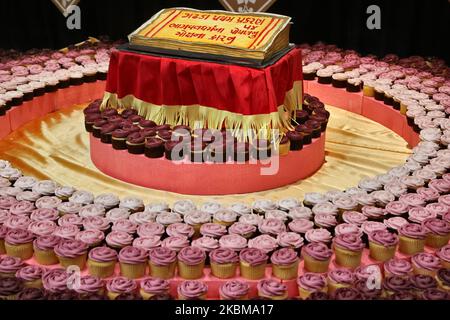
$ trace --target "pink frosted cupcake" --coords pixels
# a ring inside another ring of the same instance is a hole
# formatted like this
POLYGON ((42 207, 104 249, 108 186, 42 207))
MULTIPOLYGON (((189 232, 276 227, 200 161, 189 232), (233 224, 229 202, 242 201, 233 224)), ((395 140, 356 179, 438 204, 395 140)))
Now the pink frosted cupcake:
POLYGON ((27 260, 33 256, 33 245, 34 235, 30 232, 20 229, 11 229, 7 231, 5 238, 5 247, 7 255, 20 258, 23 260, 27 260))
POLYGON ((418 224, 411 223, 403 225, 398 231, 399 233, 399 251, 406 254, 411 255, 420 252, 424 250, 425 241, 427 234, 426 229, 418 224))
POLYGON ((260 281, 259 280, 257 287, 258 291, 258 295, 263 298, 267 298, 271 300, 284 300, 288 297, 287 287, 285 284, 274 279, 264 279, 260 281))
POLYGON ((269 235, 265 234, 264 234, 249 240, 248 243, 248 247, 251 248, 256 248, 261 250, 265 252, 269 255, 275 250, 278 248, 278 244, 277 240, 273 237, 269 235))
POLYGON ((327 293, 328 291, 327 282, 325 276, 315 273, 305 273, 297 279, 297 283, 299 288, 300 298, 307 299, 312 293, 317 292, 322 292, 327 293))
POLYGON ((158 248, 151 249, 149 253, 149 258, 150 274, 152 277, 166 279, 172 278, 174 276, 176 265, 177 255, 176 251, 163 247, 156 247, 158 248))
POLYGON ((154 236, 143 237, 139 237, 134 240, 132 245, 135 247, 143 249, 147 251, 148 251, 161 245, 161 241, 159 236, 153 235, 154 236))
POLYGON ((249 286, 246 282, 237 280, 232 280, 225 283, 219 288, 219 292, 221 300, 244 300, 248 299, 249 287, 249 286))
POLYGON ((370 256, 375 260, 384 262, 393 258, 395 254, 396 248, 399 240, 397 234, 392 233, 386 230, 378 230, 380 231, 375 231, 369 234, 369 240, 370 256))
POLYGON ((241 236, 234 234, 229 234, 231 235, 226 235, 221 237, 219 240, 219 244, 221 248, 228 248, 238 252, 246 248, 247 246, 247 239, 241 236))
POLYGON ((106 286, 107 290, 107 295, 110 300, 115 300, 120 294, 129 293, 135 293, 138 287, 136 281, 129 279, 125 277, 116 277, 108 281, 106 286))
POLYGON ((109 247, 116 249, 121 249, 132 244, 133 238, 134 237, 126 232, 120 231, 111 231, 106 237, 106 242, 109 247))
POLYGON ((413 273, 413 269, 411 264, 408 260, 402 259, 393 258, 385 262, 383 266, 384 270, 384 273, 385 277, 397 276, 404 277, 408 277, 413 273))
POLYGON ((169 290, 170 286, 168 281, 163 279, 149 277, 142 280, 141 279, 140 286, 140 295, 142 296, 144 300, 148 300, 152 297, 156 295, 158 295, 167 294, 169 290))
POLYGON ((114 273, 115 267, 117 260, 117 252, 111 248, 105 247, 96 247, 89 251, 87 264, 90 274, 97 277, 102 278, 106 278, 112 276, 114 273))
POLYGON ((299 252, 304 243, 302 236, 294 232, 283 232, 278 235, 277 240, 280 247, 291 248, 295 250, 297 252, 299 252))
POLYGON ((336 261, 340 266, 349 268, 353 269, 359 266, 361 262, 362 251, 364 248, 364 244, 358 234, 344 234, 335 237, 333 241, 333 246, 336 257, 336 261))
POLYGON ((206 284, 204 282, 195 280, 188 280, 183 282, 179 285, 177 289, 178 295, 178 299, 181 300, 205 300, 207 294, 208 288, 206 284))
POLYGON ((435 218, 431 218, 423 221, 422 226, 426 229, 427 233, 425 244, 429 246, 435 248, 439 248, 447 244, 450 238, 450 224, 446 221, 435 218))
POLYGON ((387 215, 395 217, 400 217, 398 216, 406 217, 408 213, 409 209, 409 205, 407 203, 400 201, 393 201, 389 203, 388 203, 385 208, 387 215))
POLYGON ((93 229, 98 230, 105 232, 107 232, 110 228, 111 224, 106 218, 95 216, 91 217, 87 217, 82 220, 82 224, 85 230, 89 230, 93 229))
POLYGON ((441 266, 439 258, 429 253, 422 252, 416 254, 411 258, 411 262, 413 269, 414 274, 419 274, 428 275, 434 277, 436 276, 437 272, 441 266))
POLYGON ((180 276, 184 279, 200 279, 203 275, 203 271, 205 263, 206 255, 204 251, 199 248, 190 246, 191 247, 186 247, 180 250, 178 254, 178 271, 180 276))
POLYGON ((103 295, 105 290, 105 282, 104 280, 91 275, 85 275, 87 276, 82 276, 80 279, 79 285, 76 285, 74 289, 78 294, 82 297, 88 296, 94 294, 99 295, 103 295))
POLYGON ((16 272, 15 276, 23 281, 25 286, 29 288, 42 288, 42 276, 46 271, 44 268, 40 266, 29 265, 23 267, 16 272))
POLYGON ((365 222, 367 221, 367 217, 363 214, 359 212, 353 211, 345 211, 342 216, 343 221, 350 224, 356 224, 354 225, 360 226, 365 222))
POLYGON ((259 231, 263 234, 266 234, 276 236, 280 233, 286 231, 286 227, 283 221, 278 219, 271 218, 269 219, 265 219, 260 223, 258 227, 259 231))
POLYGON ((314 225, 315 224, 311 221, 307 219, 295 219, 289 223, 288 226, 290 231, 298 233, 302 235, 306 234, 306 232, 313 229, 314 225))
POLYGON ((175 251, 175 252, 179 252, 182 249, 189 246, 189 239, 183 236, 172 236, 164 239, 161 243, 161 247, 165 247, 175 251))
POLYGON ((328 293, 333 295, 335 291, 340 288, 348 288, 352 287, 353 284, 355 279, 353 272, 347 269, 340 268, 336 269, 335 269, 328 272, 328 276, 327 280, 328 284, 328 293))
POLYGON ((57 210, 53 208, 40 208, 42 209, 37 209, 33 210, 30 216, 31 220, 36 221, 45 221, 43 220, 56 221, 59 217, 59 215, 57 210))
POLYGON ((326 244, 330 243, 332 239, 332 235, 331 234, 328 230, 321 228, 319 229, 312 229, 307 231, 305 235, 305 238, 308 243, 319 242, 321 242, 326 244))
POLYGON ((70 266, 74 265, 78 266, 82 271, 85 266, 87 258, 88 245, 80 241, 68 239, 62 239, 54 248, 55 253, 62 267, 67 268, 70 266))
POLYGON ((148 258, 147 251, 143 249, 130 246, 128 246, 121 249, 119 253, 118 259, 120 264, 121 275, 131 279, 141 278, 145 275, 147 263, 148 258))
POLYGON ((259 249, 253 248, 248 248, 241 251, 239 256, 240 258, 240 273, 243 278, 253 280, 258 280, 264 278, 265 274, 265 270, 268 258, 267 254, 263 251, 259 249))
POLYGON ((98 230, 86 230, 80 232, 75 236, 75 240, 81 241, 88 245, 90 248, 98 246, 102 243, 105 238, 104 234, 102 231, 98 230))
POLYGON ((154 222, 146 222, 148 223, 141 224, 137 229, 137 234, 141 237, 153 236, 154 235, 161 237, 164 234, 165 230, 164 226, 162 224, 154 222))
POLYGON ((445 245, 447 246, 444 246, 437 251, 436 250, 436 255, 440 260, 441 264, 443 267, 444 268, 450 269, 450 245, 445 245))
POLYGON ((327 272, 332 254, 332 250, 331 250, 323 243, 317 242, 315 243, 311 243, 302 248, 302 254, 304 261, 304 266, 306 271, 313 272, 322 273, 327 272))
POLYGON ((296 278, 298 273, 298 267, 299 261, 298 257, 297 252, 290 248, 283 248, 274 252, 271 257, 272 267, 272 271, 274 276, 282 280, 288 280, 296 278))
MULTIPOLYGON (((205 253, 208 253, 215 249, 219 248, 219 244, 218 240, 210 237, 205 236, 192 240, 191 244, 194 248, 195 247, 202 249, 205 253)), ((204 264, 208 265, 209 264, 209 260, 207 258, 204 264)))
MULTIPOLYGON (((225 226, 220 224, 214 223, 207 223, 203 225, 202 225, 200 229, 200 235, 210 237, 214 238, 218 238, 217 239, 226 234, 227 234, 227 230, 225 226)), ((230 228, 230 231, 233 226, 237 224, 238 223, 234 223, 230 228)), ((236 229, 236 227, 233 228, 236 229)))
POLYGON ((219 248, 210 252, 209 256, 211 267, 211 271, 212 275, 218 278, 224 279, 234 277, 236 273, 237 266, 239 261, 239 256, 234 250, 226 248, 219 248))
POLYGON ((170 236, 183 236, 187 238, 191 238, 194 235, 195 231, 193 227, 187 224, 183 223, 176 223, 169 225, 166 229, 166 233, 170 236))
POLYGON ((0 277, 14 277, 16 274, 16 272, 25 266, 24 262, 19 258, 17 257, 5 256, 0 256, 0 277))

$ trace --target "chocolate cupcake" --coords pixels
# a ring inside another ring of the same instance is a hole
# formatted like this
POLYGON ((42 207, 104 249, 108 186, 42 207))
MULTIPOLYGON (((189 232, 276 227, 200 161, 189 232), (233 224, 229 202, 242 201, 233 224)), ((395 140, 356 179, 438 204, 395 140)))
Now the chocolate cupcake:
POLYGON ((169 160, 176 161, 182 160, 184 157, 185 152, 184 148, 185 149, 183 144, 177 141, 167 141, 164 146, 165 150, 165 158, 169 160))
POLYGON ((109 144, 113 143, 112 142, 112 132, 118 128, 118 125, 109 123, 102 126, 100 132, 100 136, 101 142, 109 144))
POLYGON ((312 140, 312 136, 313 130, 312 128, 308 126, 303 124, 304 125, 299 125, 295 127, 295 131, 300 132, 303 136, 303 145, 311 144, 312 140))
POLYGON ((164 142, 161 140, 157 138, 148 138, 145 143, 145 155, 150 158, 160 158, 164 156, 164 150, 165 152, 164 146, 164 142))
POLYGON ((297 151, 302 149, 303 147, 303 134, 297 131, 289 131, 286 133, 286 137, 289 139, 290 143, 290 150, 293 151, 297 151))
POLYGON ((145 137, 140 134, 142 133, 138 132, 136 132, 131 134, 127 136, 126 146, 130 154, 143 154, 145 150, 145 137))
MULTIPOLYGON (((85 128, 87 132, 93 132, 93 126, 95 122, 100 120, 102 119, 100 113, 90 113, 85 116, 85 128)), ((105 125, 106 124, 106 120, 104 123, 102 121, 101 125, 105 125)), ((98 132, 100 132, 100 129, 98 129, 98 132)), ((99 137, 101 136, 96 136, 99 137)))
POLYGON ((127 130, 118 128, 112 132, 112 147, 117 150, 123 150, 127 149, 127 145, 126 143, 129 133, 127 130))

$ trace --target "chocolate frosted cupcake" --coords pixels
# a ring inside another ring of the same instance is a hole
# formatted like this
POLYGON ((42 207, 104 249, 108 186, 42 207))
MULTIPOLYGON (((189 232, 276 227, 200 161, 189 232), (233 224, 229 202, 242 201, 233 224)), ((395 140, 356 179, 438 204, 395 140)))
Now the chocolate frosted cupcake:
POLYGON ((398 231, 399 233, 399 251, 406 254, 411 255, 420 252, 424 250, 425 241, 427 234, 426 229, 418 224, 411 223, 403 225, 398 231))
POLYGON ((106 278, 112 276, 114 273, 115 265, 117 261, 117 252, 114 250, 107 247, 97 247, 89 251, 88 259, 87 264, 90 274, 97 277, 102 278, 106 278))
POLYGON ((154 278, 151 277, 141 280, 140 285, 140 294, 144 300, 148 300, 150 299, 155 295, 167 294, 169 290, 169 282, 166 280, 158 278, 154 278))
POLYGON ((287 287, 285 284, 274 279, 264 279, 260 281, 259 280, 257 287, 258 291, 258 295, 261 297, 270 299, 271 300, 284 300, 288 297, 287 287))
POLYGON ((240 258, 240 273, 243 278, 253 280, 257 280, 265 277, 265 270, 268 258, 267 254, 263 251, 259 249, 253 248, 248 248, 241 251, 239 256, 240 258))
POLYGON ((19 229, 10 229, 7 233, 5 237, 5 247, 7 255, 20 258, 23 260, 27 260, 33 256, 33 242, 34 238, 33 234, 25 230, 19 229))
POLYGON ((413 269, 414 274, 422 274, 431 276, 435 277, 437 272, 441 266, 438 258, 432 254, 423 252, 415 254, 411 259, 411 262, 413 269))
POLYGON ((23 283, 20 279, 12 277, 3 277, 5 278, 0 278, 0 299, 5 300, 15 300, 17 299, 17 295, 23 290, 23 283))
POLYGON ((340 266, 349 268, 353 269, 359 266, 361 262, 362 251, 364 247, 364 244, 358 234, 341 234, 343 235, 336 236, 333 241, 334 249, 336 257, 336 261, 340 266))
POLYGON ((299 259, 296 251, 290 248, 283 248, 276 251, 271 255, 272 269, 273 275, 278 278, 282 280, 288 280, 296 278, 298 273, 298 269, 299 259))
POLYGON ((78 266, 82 271, 85 266, 87 258, 88 245, 80 241, 68 239, 63 239, 55 246, 54 251, 62 267, 67 268, 70 266, 74 265, 78 266))
POLYGON ((117 150, 126 150, 127 148, 127 143, 126 145, 127 138, 129 134, 129 131, 120 128, 115 130, 112 133, 112 137, 111 139, 113 148, 117 150))
POLYGON ((317 292, 322 292, 327 293, 328 291, 327 282, 325 276, 320 274, 314 273, 306 273, 302 275, 297 279, 298 289, 299 287, 300 298, 307 299, 312 293, 317 292))
POLYGON ((239 257, 237 253, 231 249, 227 248, 219 248, 210 252, 209 257, 210 258, 211 270, 212 275, 218 278, 225 279, 234 277, 236 273, 237 266, 239 261, 239 257))
POLYGON ((174 276, 177 256, 176 251, 163 247, 155 248, 149 251, 149 258, 150 274, 152 277, 166 279, 172 278, 174 276))
POLYGON ((145 143, 145 148, 144 152, 147 157, 152 158, 160 158, 164 156, 164 150, 165 152, 164 143, 161 139, 155 138, 148 138, 145 143))
POLYGON ((206 284, 204 282, 195 280, 188 280, 183 282, 179 285, 177 289, 178 295, 178 299, 181 300, 205 300, 207 294, 208 288, 206 284))
POLYGON ((206 256, 204 251, 196 247, 186 247, 181 249, 178 255, 178 271, 180 276, 184 279, 197 279, 203 277, 203 270, 205 262, 206 256))
POLYGON ((29 265, 23 267, 16 272, 15 276, 23 281, 25 287, 36 288, 42 288, 42 276, 45 272, 46 270, 42 267, 33 265, 29 265))
POLYGON ((348 288, 352 287, 355 278, 353 272, 347 269, 339 268, 340 269, 335 269, 328 272, 328 293, 332 295, 339 289, 342 288, 348 288))
POLYGON ((219 289, 220 299, 223 300, 248 300, 249 286, 246 282, 237 280, 232 280, 224 283, 219 289))
POLYGON ((408 277, 413 274, 413 269, 411 264, 408 260, 402 259, 393 258, 385 262, 383 266, 384 268, 384 273, 385 277, 395 276, 406 277, 404 278, 408 277))
POLYGON ((369 234, 369 240, 370 256, 375 260, 383 262, 388 260, 394 257, 397 245, 399 240, 397 235, 386 230, 379 230, 373 232, 369 234))
POLYGON ((126 146, 130 154, 144 154, 145 150, 145 137, 139 132, 134 132, 136 133, 129 134, 126 141, 126 146))
POLYGON ((136 281, 129 279, 125 277, 115 277, 108 282, 106 286, 107 290, 107 295, 110 300, 115 300, 120 294, 129 293, 135 293, 138 287, 136 281))
POLYGON ((25 266, 25 265, 22 260, 18 257, 4 256, 0 256, 0 277, 13 277, 15 276, 17 271, 18 271, 25 266))
POLYGON ((147 263, 147 253, 144 249, 128 246, 120 250, 118 257, 120 264, 121 275, 131 279, 141 278, 145 275, 147 263))

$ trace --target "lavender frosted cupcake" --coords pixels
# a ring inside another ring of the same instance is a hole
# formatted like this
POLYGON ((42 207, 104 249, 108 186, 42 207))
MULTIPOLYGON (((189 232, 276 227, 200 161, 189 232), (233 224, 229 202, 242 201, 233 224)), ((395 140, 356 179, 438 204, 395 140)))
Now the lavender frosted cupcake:
POLYGON ((78 266, 82 271, 85 266, 87 258, 88 245, 80 241, 68 239, 63 239, 55 246, 54 251, 62 267, 67 268, 70 266, 74 265, 78 266))
POLYGON ((361 226, 363 223, 367 221, 367 217, 363 214, 359 212, 355 211, 345 211, 342 216, 342 220, 346 223, 353 224, 359 226, 361 226))
POLYGON ((384 270, 384 273, 385 277, 395 276, 406 277, 410 276, 413 273, 413 269, 411 264, 408 260, 402 259, 394 258, 385 262, 383 266, 384 270))
POLYGON ((295 219, 288 224, 288 227, 290 231, 298 233, 302 235, 305 235, 308 230, 312 230, 314 226, 314 224, 312 221, 305 219, 295 219))
POLYGON ((90 274, 97 277, 102 278, 106 278, 112 276, 114 273, 115 266, 117 261, 117 252, 111 248, 105 247, 97 247, 90 250, 89 252, 87 264, 90 274))
POLYGON ((138 287, 136 281, 123 277, 119 276, 121 277, 116 277, 107 282, 106 286, 107 290, 107 295, 110 300, 115 300, 120 294, 129 293, 135 293, 138 287))
POLYGON ((178 294, 178 299, 181 300, 205 300, 207 295, 208 288, 207 286, 204 282, 195 280, 186 280, 188 281, 184 281, 178 286, 177 290, 178 294))
POLYGON ((450 238, 450 223, 446 221, 435 218, 431 218, 423 221, 422 226, 426 229, 427 233, 425 244, 429 246, 434 248, 438 248, 442 247, 447 244, 450 238))
POLYGON ((225 248, 219 248, 210 252, 209 256, 211 267, 211 271, 212 275, 218 278, 225 279, 230 278, 235 276, 238 262, 239 261, 239 257, 237 253, 231 249, 225 248))
POLYGON ((444 268, 450 269, 450 245, 445 245, 447 246, 444 246, 437 251, 436 250, 436 255, 440 260, 441 264, 443 267, 444 268))
POLYGON ((364 247, 364 244, 358 234, 344 234, 335 237, 333 241, 333 246, 336 258, 336 263, 343 267, 345 267, 353 269, 359 266, 361 262, 362 251, 364 247))
POLYGON ((0 256, 0 277, 14 277, 16 274, 16 272, 26 265, 24 263, 20 258, 17 257, 5 256, 0 256))
POLYGON ((160 246, 161 245, 161 241, 159 236, 153 235, 154 236, 140 237, 139 237, 133 240, 133 247, 135 247, 143 249, 147 251, 160 246))
POLYGON ((325 276, 320 274, 314 273, 306 273, 297 278, 297 283, 299 288, 300 298, 307 299, 312 293, 317 292, 322 292, 327 293, 328 291, 327 282, 325 276))
POLYGON ((288 280, 296 278, 298 273, 298 269, 299 259, 296 251, 290 248, 283 248, 278 250, 273 253, 270 259, 272 263, 272 271, 274 276, 282 280, 288 280))
POLYGON ((172 278, 174 276, 176 264, 177 255, 176 251, 170 249, 165 247, 159 247, 150 250, 149 254, 149 258, 150 274, 152 277, 166 279, 172 278))
MULTIPOLYGON (((206 223, 201 226, 200 231, 201 236, 205 236, 213 238, 219 238, 224 235, 227 234, 227 230, 225 226, 220 224, 214 223, 206 223)), ((235 222, 232 226, 236 224, 235 222)))
POLYGON ((240 260, 240 274, 242 278, 253 280, 258 280, 264 278, 265 274, 265 270, 268 258, 267 254, 263 251, 259 249, 253 248, 248 248, 241 251, 239 256, 240 260))
POLYGON ((90 275, 85 275, 87 276, 82 276, 80 279, 79 285, 76 285, 74 289, 79 294, 81 298, 82 297, 93 294, 95 294, 104 295, 105 283, 103 279, 90 275))
POLYGON ((169 225, 166 229, 166 233, 170 236, 183 236, 187 238, 191 238, 194 235, 195 231, 193 227, 187 224, 183 223, 176 223, 169 225))
POLYGON ((91 248, 99 246, 103 241, 105 238, 105 236, 103 232, 99 230, 86 230, 80 232, 75 236, 75 240, 81 241, 82 242, 86 244, 91 248))
POLYGON ((183 236, 172 236, 164 239, 161 244, 161 247, 166 247, 177 252, 186 247, 189 246, 189 239, 183 236))
POLYGON ((20 258, 23 260, 27 260, 33 256, 33 244, 34 236, 32 233, 22 229, 11 229, 7 231, 5 238, 5 247, 7 255, 20 258))
POLYGON ((284 300, 287 298, 288 294, 287 290, 287 286, 283 283, 274 279, 264 279, 260 281, 257 283, 258 294, 260 297, 267 298, 271 300, 284 300))
POLYGON ((331 234, 328 230, 321 228, 319 229, 311 229, 307 231, 305 235, 305 239, 308 243, 319 242, 326 244, 330 243, 332 239, 332 235, 331 234))
POLYGON ((192 247, 186 247, 180 250, 178 254, 178 271, 181 278, 186 279, 200 279, 203 275, 203 270, 205 263, 206 256, 204 251, 199 248, 191 246, 192 247))
POLYGON ((265 252, 269 255, 275 250, 278 248, 278 244, 277 240, 273 237, 269 235, 265 234, 258 236, 249 240, 248 243, 248 247, 251 248, 256 248, 261 250, 265 252))
POLYGON ((134 279, 143 277, 145 275, 148 257, 147 253, 144 249, 128 246, 121 249, 119 253, 118 258, 120 265, 121 276, 122 275, 130 279, 134 279))
POLYGON ((68 290, 67 286, 69 275, 64 269, 58 269, 54 269, 46 271, 42 276, 42 283, 45 290, 50 293, 60 293, 68 290))
POLYGON ((399 251, 406 254, 411 255, 420 252, 424 250, 425 241, 427 234, 426 229, 418 224, 411 223, 403 225, 398 231, 399 233, 399 251))
POLYGON ((132 244, 133 238, 133 236, 126 232, 120 231, 111 231, 106 237, 106 242, 108 246, 114 249, 121 249, 132 244))
POLYGON ((372 232, 369 236, 369 240, 370 256, 375 260, 383 262, 389 260, 393 258, 395 254, 397 245, 399 240, 397 234, 390 232, 386 230, 380 230, 372 232))
POLYGON ((220 299, 223 300, 248 300, 249 286, 246 282, 237 280, 232 280, 225 282, 219 289, 220 299))
POLYGON ((152 297, 156 295, 168 294, 170 286, 169 287, 169 283, 167 280, 158 278, 149 277, 140 281, 140 294, 144 300, 148 300, 152 297))
POLYGON ((272 219, 265 219, 260 223, 258 227, 259 231, 263 234, 266 234, 276 236, 280 233, 286 231, 286 227, 283 221, 276 219, 270 218, 272 219))
POLYGON ((319 242, 314 242, 316 243, 311 243, 303 247, 302 254, 304 261, 304 267, 306 271, 313 272, 322 273, 327 272, 332 254, 332 250, 328 248, 326 244, 319 242))
POLYGON ((419 274, 428 275, 434 277, 436 276, 437 272, 441 267, 440 263, 439 258, 432 254, 423 252, 415 254, 411 259, 411 262, 413 269, 414 274, 419 274))
POLYGON ((138 226, 137 230, 137 234, 141 237, 153 236, 157 236, 161 237, 164 234, 165 230, 164 226, 162 224, 155 222, 148 222, 142 224, 138 226))
POLYGON ((59 261, 54 251, 54 247, 61 241, 61 238, 53 235, 49 235, 47 236, 41 236, 36 238, 33 243, 34 255, 37 262, 42 265, 50 265, 57 264, 59 261))
POLYGON ((337 289, 342 288, 348 288, 352 287, 353 284, 355 279, 353 272, 347 269, 340 268, 336 269, 335 269, 328 272, 328 276, 327 280, 328 284, 328 293, 330 294, 334 294, 337 289))

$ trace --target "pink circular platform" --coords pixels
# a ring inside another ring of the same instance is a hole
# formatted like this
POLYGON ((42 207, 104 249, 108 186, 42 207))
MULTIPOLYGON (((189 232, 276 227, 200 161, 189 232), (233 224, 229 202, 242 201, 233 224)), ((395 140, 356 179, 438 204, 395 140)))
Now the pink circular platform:
POLYGON ((100 171, 119 180, 149 188, 191 195, 219 195, 248 193, 272 189, 284 186, 306 178, 312 175, 322 166, 325 156, 325 134, 323 133, 320 138, 314 139, 312 143, 305 146, 301 151, 291 151, 287 156, 273 157, 263 162, 248 162, 243 164, 235 163, 193 163, 189 161, 169 161, 164 158, 152 159, 142 155, 133 155, 124 150, 114 150, 111 144, 106 144, 90 135, 90 151, 92 161, 100 171))

